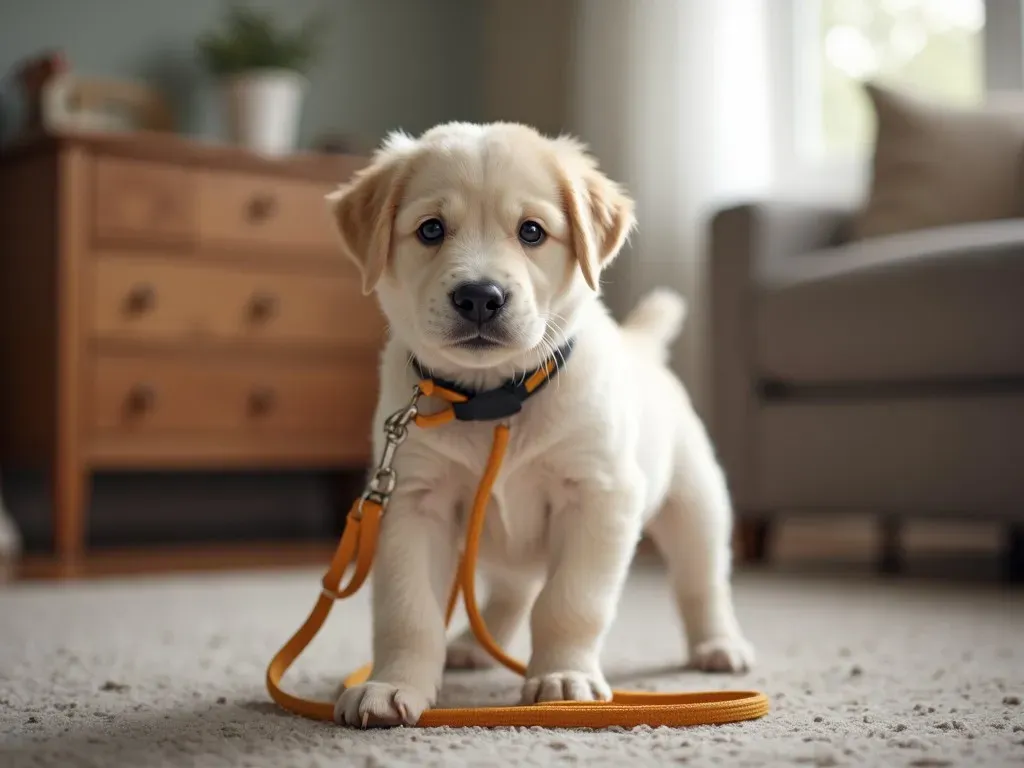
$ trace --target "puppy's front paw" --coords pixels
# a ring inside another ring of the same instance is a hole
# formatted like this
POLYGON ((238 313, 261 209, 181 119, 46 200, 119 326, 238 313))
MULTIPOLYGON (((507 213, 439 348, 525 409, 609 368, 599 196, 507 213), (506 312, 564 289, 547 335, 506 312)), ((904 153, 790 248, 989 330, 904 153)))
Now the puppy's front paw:
POLYGON ((463 670, 482 669, 494 667, 497 663, 491 655, 472 637, 460 636, 455 639, 448 645, 445 665, 447 669, 456 670, 463 670))
POLYGON ((372 682, 368 682, 343 691, 337 701, 334 711, 334 719, 339 724, 358 727, 410 725, 415 725, 424 711, 430 706, 431 702, 427 696, 411 686, 372 682))
POLYGON ((754 662, 754 649, 742 636, 732 636, 714 637, 697 644, 692 650, 690 656, 689 667, 708 672, 726 672, 739 673, 748 671, 754 662))
POLYGON ((521 703, 526 704, 555 701, 609 701, 612 697, 611 689, 601 675, 572 671, 567 671, 548 674, 527 679, 522 690, 521 703))

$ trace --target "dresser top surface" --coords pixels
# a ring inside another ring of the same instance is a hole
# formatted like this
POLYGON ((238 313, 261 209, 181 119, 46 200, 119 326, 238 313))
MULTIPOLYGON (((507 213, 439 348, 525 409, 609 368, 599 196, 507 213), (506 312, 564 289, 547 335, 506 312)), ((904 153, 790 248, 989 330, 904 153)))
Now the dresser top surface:
POLYGON ((141 159, 214 169, 243 171, 328 182, 346 180, 355 171, 367 165, 368 158, 356 155, 299 152, 280 158, 266 157, 233 145, 177 134, 139 131, 127 133, 71 132, 43 135, 15 143, 0 150, 0 167, 28 156, 58 152, 75 146, 106 155, 141 159))

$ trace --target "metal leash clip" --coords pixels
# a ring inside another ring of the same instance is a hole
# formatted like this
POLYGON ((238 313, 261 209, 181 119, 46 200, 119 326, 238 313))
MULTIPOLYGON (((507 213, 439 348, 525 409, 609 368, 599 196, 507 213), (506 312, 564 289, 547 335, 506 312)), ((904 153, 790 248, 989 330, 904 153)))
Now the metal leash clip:
POLYGON ((418 402, 423 393, 417 385, 411 400, 407 406, 391 414, 384 422, 385 445, 379 462, 368 482, 366 488, 354 513, 357 519, 361 519, 364 502, 370 501, 380 505, 382 512, 386 509, 391 496, 397 484, 397 474, 392 466, 397 449, 408 437, 408 426, 418 414, 418 402))

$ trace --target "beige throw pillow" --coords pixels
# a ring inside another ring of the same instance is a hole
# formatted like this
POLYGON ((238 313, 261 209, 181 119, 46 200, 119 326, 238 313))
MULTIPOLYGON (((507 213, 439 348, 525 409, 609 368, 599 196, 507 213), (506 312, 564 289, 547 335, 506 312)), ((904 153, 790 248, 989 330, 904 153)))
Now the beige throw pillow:
POLYGON ((972 110, 944 106, 874 84, 865 85, 877 118, 872 180, 868 200, 854 223, 854 237, 865 238, 939 226, 1024 216, 1024 191, 1021 164, 1024 159, 1024 106, 1010 98, 972 110))

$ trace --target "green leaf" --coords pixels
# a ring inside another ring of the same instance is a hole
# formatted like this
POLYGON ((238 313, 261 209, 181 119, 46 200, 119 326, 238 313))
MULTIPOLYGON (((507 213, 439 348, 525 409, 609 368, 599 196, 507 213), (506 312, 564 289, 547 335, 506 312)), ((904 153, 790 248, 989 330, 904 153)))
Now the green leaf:
POLYGON ((305 73, 318 55, 323 30, 327 21, 323 8, 292 30, 278 24, 271 13, 233 2, 228 8, 220 28, 201 35, 197 41, 198 53, 206 68, 216 75, 221 76, 261 68, 279 68, 305 73))

